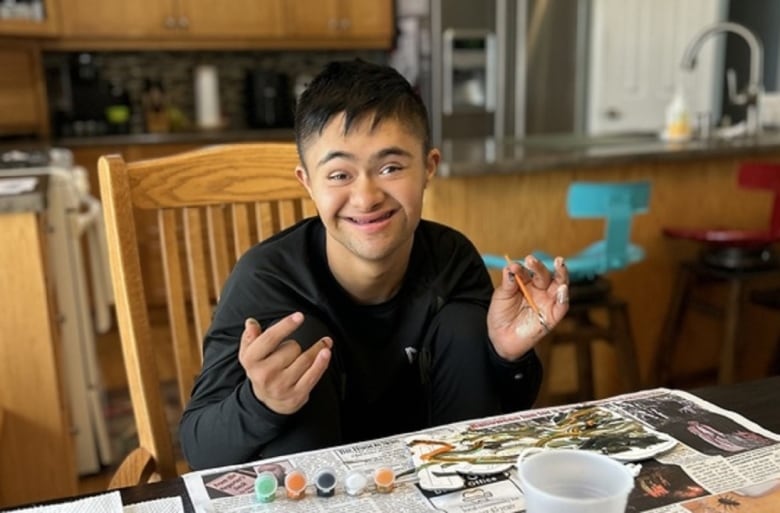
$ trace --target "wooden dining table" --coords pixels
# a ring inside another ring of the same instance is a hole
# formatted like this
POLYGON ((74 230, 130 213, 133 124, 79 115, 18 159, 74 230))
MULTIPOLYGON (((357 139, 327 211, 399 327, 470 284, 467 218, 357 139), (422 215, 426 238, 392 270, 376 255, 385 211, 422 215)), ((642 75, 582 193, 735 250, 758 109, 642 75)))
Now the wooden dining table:
MULTIPOLYGON (((722 408, 736 412, 765 428, 776 433, 780 433, 780 376, 775 376, 758 380, 728 385, 720 385, 688 390, 693 394, 722 408)), ((185 513, 196 513, 189 498, 183 478, 175 479, 120 489, 123 503, 128 504, 168 497, 181 497, 185 513)))

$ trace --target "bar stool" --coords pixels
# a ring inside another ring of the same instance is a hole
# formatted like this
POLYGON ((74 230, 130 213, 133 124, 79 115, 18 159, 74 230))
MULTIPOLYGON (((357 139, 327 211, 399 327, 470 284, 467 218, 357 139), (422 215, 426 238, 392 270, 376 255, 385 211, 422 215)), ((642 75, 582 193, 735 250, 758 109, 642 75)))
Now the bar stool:
POLYGON ((663 228, 663 234, 670 239, 689 241, 702 245, 698 260, 683 262, 679 265, 673 288, 671 299, 660 336, 654 367, 656 385, 672 385, 670 373, 685 315, 689 307, 696 307, 701 313, 723 320, 724 330, 720 350, 717 381, 721 383, 732 383, 735 378, 736 347, 739 330, 740 311, 744 301, 744 287, 750 282, 780 272, 780 265, 772 245, 780 240, 780 164, 760 163, 744 163, 738 171, 738 183, 741 187, 774 191, 774 200, 768 230, 746 230, 669 227, 663 228), (728 292, 725 304, 718 306, 709 301, 693 296, 698 284, 711 283, 726 283, 728 292))
MULTIPOLYGON (((767 308, 780 311, 780 288, 778 288, 752 291, 751 300, 754 303, 767 308)), ((778 337, 774 351, 774 355, 771 359, 767 368, 767 374, 772 375, 780 375, 780 337, 778 337)))
MULTIPOLYGON (((568 315, 538 346, 538 353, 545 369, 549 369, 553 346, 573 345, 577 355, 577 391, 573 394, 550 394, 548 380, 544 380, 538 401, 541 405, 595 399, 592 351, 593 343, 599 340, 609 343, 616 352, 623 370, 622 374, 627 391, 642 388, 627 303, 612 293, 611 281, 604 275, 644 260, 644 249, 630 242, 631 223, 634 215, 647 212, 650 195, 650 182, 603 183, 575 182, 569 186, 567 197, 567 211, 571 218, 603 218, 605 222, 604 238, 565 258, 570 275, 570 302, 568 315), (598 322, 599 313, 605 318, 606 322, 598 322)), ((484 254, 483 260, 488 268, 501 269, 506 265, 504 259, 497 255, 484 254)), ((554 255, 535 250, 532 254, 552 270, 554 255)))

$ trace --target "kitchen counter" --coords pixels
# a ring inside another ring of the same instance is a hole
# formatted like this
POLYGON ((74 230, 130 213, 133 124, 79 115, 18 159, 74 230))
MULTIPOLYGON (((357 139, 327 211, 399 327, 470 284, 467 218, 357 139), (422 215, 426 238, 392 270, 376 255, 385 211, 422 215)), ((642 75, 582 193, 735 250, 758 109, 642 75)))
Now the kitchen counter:
MULTIPOLYGON (((461 139, 444 141, 441 148, 443 158, 438 174, 442 177, 470 176, 490 174, 510 174, 545 171, 567 167, 596 167, 606 165, 620 165, 641 162, 678 161, 708 157, 754 155, 780 150, 780 129, 752 137, 741 137, 727 140, 714 138, 677 143, 660 140, 656 134, 636 133, 609 135, 591 137, 568 134, 543 135, 504 141, 492 139, 461 139)), ((204 131, 131 134, 60 138, 53 141, 54 146, 70 148, 111 146, 138 146, 176 144, 206 145, 233 142, 266 141, 289 141, 294 139, 293 129, 267 129, 263 130, 204 131)))
POLYGON ((208 130, 184 132, 154 133, 125 134, 58 138, 53 141, 53 145, 58 147, 73 148, 91 146, 121 146, 167 144, 183 144, 205 145, 231 142, 270 141, 288 141, 294 139, 293 129, 265 129, 263 130, 208 130))
POLYGON ((474 139, 446 140, 442 145, 442 163, 438 176, 447 177, 524 173, 566 168, 598 167, 608 165, 682 161, 713 157, 730 157, 753 156, 780 151, 780 130, 772 130, 756 136, 727 139, 714 138, 684 142, 669 142, 661 140, 656 134, 621 134, 589 137, 570 134, 532 136, 522 139, 499 141, 492 139, 474 139))
MULTIPOLYGON (((537 250, 569 256, 604 236, 602 220, 570 220, 566 208, 566 190, 573 181, 616 182, 648 180, 652 185, 649 211, 633 218, 631 241, 645 249, 645 260, 609 276, 615 293, 628 302, 640 369, 648 387, 658 385, 650 380, 664 317, 671 298, 672 286, 679 261, 697 258, 698 245, 664 238, 664 226, 703 227, 727 226, 739 229, 762 229, 769 224, 773 195, 768 192, 738 186, 738 167, 745 161, 780 162, 780 133, 772 132, 753 138, 668 143, 648 135, 626 135, 585 139, 560 136, 538 137, 501 145, 501 151, 488 152, 498 147, 461 141, 443 146, 445 158, 454 159, 427 187, 422 216, 453 227, 465 234, 481 253, 508 254, 518 258, 537 250)), ((738 379, 758 378, 766 369, 766 355, 772 352, 780 325, 780 316, 771 315, 756 305, 745 304, 740 327, 738 379)), ((684 341, 675 357, 674 374, 687 386, 685 378, 711 371, 716 364, 723 331, 723 324, 692 314, 681 335, 684 341)), ((606 346, 595 351, 597 395, 604 398, 624 391, 620 372, 621 364, 606 346)), ((553 366, 546 374, 554 393, 567 391, 577 370, 571 364, 576 355, 560 352, 553 354, 553 366)), ((716 302, 722 297, 722 289, 715 287, 707 291, 716 302)), ((759 285, 769 288, 780 284, 766 282, 759 285)), ((490 273, 497 284, 501 273, 490 273)))

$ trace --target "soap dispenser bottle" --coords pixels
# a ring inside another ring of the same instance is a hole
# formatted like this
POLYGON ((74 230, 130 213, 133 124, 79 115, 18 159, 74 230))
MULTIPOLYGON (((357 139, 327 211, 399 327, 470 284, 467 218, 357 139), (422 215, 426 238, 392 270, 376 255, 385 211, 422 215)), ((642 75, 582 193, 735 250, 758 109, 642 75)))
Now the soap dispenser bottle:
POLYGON ((687 104, 683 87, 678 84, 674 95, 666 110, 666 123, 664 133, 664 139, 671 141, 686 141, 690 139, 692 134, 691 116, 687 104))

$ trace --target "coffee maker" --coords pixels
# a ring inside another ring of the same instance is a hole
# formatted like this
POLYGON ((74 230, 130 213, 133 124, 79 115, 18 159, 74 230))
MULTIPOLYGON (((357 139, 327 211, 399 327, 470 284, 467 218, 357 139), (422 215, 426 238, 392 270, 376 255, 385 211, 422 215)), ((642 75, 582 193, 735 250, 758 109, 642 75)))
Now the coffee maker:
POLYGON ((49 86, 50 105, 52 105, 52 120, 54 133, 60 137, 91 136, 122 132, 125 125, 121 120, 107 119, 108 108, 122 103, 129 109, 129 99, 121 84, 111 84, 102 77, 100 68, 93 53, 82 52, 70 55, 56 67, 47 69, 47 82, 49 86))
POLYGON ((247 119, 248 127, 257 129, 268 128, 288 128, 293 126, 293 117, 294 103, 289 79, 286 74, 262 70, 251 70, 246 73, 245 92, 247 119))

